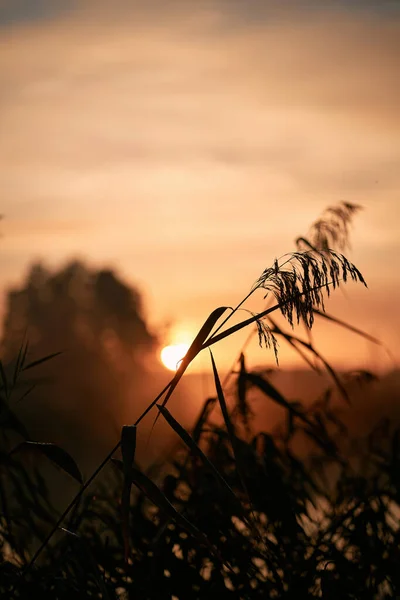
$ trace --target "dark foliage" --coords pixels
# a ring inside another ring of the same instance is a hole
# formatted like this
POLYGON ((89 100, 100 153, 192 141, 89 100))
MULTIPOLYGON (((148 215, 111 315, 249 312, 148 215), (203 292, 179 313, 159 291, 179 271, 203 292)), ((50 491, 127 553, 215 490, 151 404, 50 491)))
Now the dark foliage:
MULTIPOLYGON (((264 392, 270 401, 284 400, 287 408, 287 422, 277 434, 252 433, 248 418, 246 431, 234 401, 229 411, 230 431, 203 411, 195 428, 196 439, 174 424, 183 446, 151 481, 144 473, 131 476, 137 487, 130 506, 129 555, 124 557, 124 533, 121 517, 121 496, 124 485, 124 469, 117 463, 109 468, 95 494, 88 494, 68 523, 68 531, 60 532, 51 549, 25 577, 21 576, 20 552, 9 535, 6 540, 18 554, 18 561, 7 559, 1 566, 3 593, 13 584, 16 598, 31 598, 33 593, 42 598, 161 598, 238 598, 349 598, 396 598, 400 593, 400 579, 397 566, 399 553, 400 457, 399 432, 377 430, 355 453, 349 454, 342 426, 329 402, 316 402, 307 410, 282 397, 265 377, 246 372, 247 383, 260 386, 265 383, 264 392), (311 441, 307 458, 300 459, 295 447, 304 437, 311 441)), ((20 500, 27 507, 28 495, 20 500)))
MULTIPOLYGON (((237 370, 232 370, 235 385, 227 388, 221 383, 215 358, 210 352, 216 395, 206 401, 192 432, 186 431, 165 405, 193 356, 242 327, 253 324, 261 339, 275 346, 278 336, 306 354, 313 355, 332 377, 333 386, 347 397, 345 384, 313 346, 279 327, 269 314, 278 308, 291 325, 301 319, 309 328, 323 307, 322 293, 350 278, 365 283, 361 273, 343 256, 327 246, 333 241, 344 247, 349 221, 356 208, 345 205, 328 211, 327 227, 317 220, 308 239, 300 238, 307 247, 263 272, 250 293, 262 287, 274 296, 277 304, 232 327, 222 329, 243 302, 218 325, 227 308, 220 307, 210 315, 171 382, 150 405, 165 420, 178 436, 180 446, 159 469, 144 473, 135 462, 136 428, 142 419, 124 429, 120 440, 56 523, 44 481, 34 463, 22 462, 23 455, 12 450, 24 440, 24 447, 38 449, 12 411, 12 391, 24 368, 26 352, 22 349, 17 360, 17 376, 10 378, 2 364, 1 430, 0 531, 1 548, 0 587, 1 597, 24 599, 110 598, 142 599, 259 598, 379 599, 400 597, 399 551, 400 477, 400 433, 384 421, 371 435, 355 444, 340 417, 330 389, 312 404, 308 397, 303 404, 285 397, 262 372, 248 372, 244 355, 240 353, 237 370), (274 434, 258 431, 249 392, 254 387, 286 415, 274 434), (95 489, 88 487, 102 470, 95 489), (122 460, 113 457, 121 445, 122 460), (31 552, 40 539, 39 551, 31 552)), ((67 474, 77 476, 73 460, 61 451, 48 446, 43 454, 67 474)), ((365 386, 372 375, 356 371, 350 378, 365 386)))

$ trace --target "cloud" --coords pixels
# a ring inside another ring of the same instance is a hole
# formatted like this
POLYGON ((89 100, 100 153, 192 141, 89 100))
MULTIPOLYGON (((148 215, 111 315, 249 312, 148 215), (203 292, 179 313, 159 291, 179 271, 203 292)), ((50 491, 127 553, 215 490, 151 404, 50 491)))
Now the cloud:
POLYGON ((152 288, 155 297, 163 297, 163 310, 171 311, 179 297, 189 295, 194 304, 199 290, 199 272, 211 286, 210 297, 219 295, 233 280, 237 287, 249 285, 258 267, 291 248, 294 236, 304 231, 326 204, 344 200, 359 202, 367 208, 355 233, 356 258, 368 257, 365 275, 391 277, 398 282, 395 264, 400 254, 399 231, 400 147, 400 119, 397 106, 399 94, 400 18, 370 2, 368 10, 352 10, 338 3, 302 3, 302 8, 271 9, 276 3, 250 2, 168 3, 168 9, 158 3, 86 2, 49 20, 4 30, 0 47, 1 106, 0 183, 3 194, 2 212, 6 212, 4 251, 17 252, 11 237, 23 221, 27 262, 35 239, 35 253, 52 254, 59 260, 76 251, 98 261, 111 259, 152 288), (233 265, 244 251, 246 258, 238 279, 233 265), (77 224, 75 233, 61 230, 64 222, 77 224), (380 263, 387 251, 394 260, 393 265, 380 263), (170 257, 160 275, 160 256, 170 257), (52 233, 46 233, 43 223, 52 223, 52 233), (178 282, 166 288, 167 279, 178 282))

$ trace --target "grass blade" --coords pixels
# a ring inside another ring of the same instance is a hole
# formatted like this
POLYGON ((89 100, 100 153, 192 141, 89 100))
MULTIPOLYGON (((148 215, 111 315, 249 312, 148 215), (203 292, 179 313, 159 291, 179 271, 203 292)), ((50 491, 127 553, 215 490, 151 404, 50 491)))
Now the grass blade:
POLYGON ((16 384, 20 370, 21 370, 21 360, 23 355, 24 349, 23 343, 19 349, 19 350, 14 370, 13 379, 13 387, 16 384))
POLYGON ((0 359, 0 375, 6 398, 8 398, 8 382, 6 374, 4 368, 3 363, 0 359))
POLYGON ((203 452, 192 437, 179 423, 171 414, 166 407, 160 405, 156 405, 160 412, 171 427, 179 436, 188 448, 192 451, 195 456, 199 457, 204 464, 213 474, 223 489, 227 494, 236 510, 239 510, 240 514, 247 520, 247 517, 244 513, 243 507, 230 486, 219 472, 214 465, 203 452))
POLYGON ((194 537, 200 543, 208 547, 214 555, 216 555, 222 563, 225 563, 223 559, 209 541, 207 537, 194 525, 180 513, 175 508, 169 501, 164 494, 151 479, 136 468, 132 467, 131 472, 131 481, 163 512, 194 537))
POLYGON ((197 421, 194 426, 192 436, 195 442, 198 443, 200 439, 202 433, 203 427, 207 421, 212 410, 216 402, 216 398, 208 398, 204 405, 200 414, 197 421))
POLYGON ((10 455, 20 451, 37 451, 43 454, 54 464, 75 479, 78 483, 83 484, 83 479, 79 469, 74 459, 63 449, 52 443, 46 443, 30 441, 24 441, 11 451, 10 455))
POLYGON ((189 349, 185 356, 181 362, 173 379, 170 387, 163 401, 162 405, 165 406, 181 378, 189 365, 197 355, 203 348, 203 345, 217 322, 229 307, 219 307, 211 313, 203 325, 189 348, 189 349))
POLYGON ((232 424, 227 407, 224 395, 219 376, 213 355, 210 349, 210 353, 214 378, 217 394, 218 399, 221 409, 226 427, 229 435, 233 450, 235 451, 236 442, 235 441, 236 437, 233 424, 232 424))
POLYGON ((86 564, 88 568, 88 572, 92 574, 102 596, 101 597, 105 600, 111 600, 111 598, 104 579, 90 547, 86 540, 79 535, 63 527, 58 528, 76 541, 76 545, 82 564, 86 564))
MULTIPOLYGON (((217 307, 209 316, 201 328, 188 350, 185 356, 182 360, 173 378, 166 388, 167 392, 161 406, 165 406, 186 370, 189 365, 197 355, 203 348, 203 345, 216 323, 229 307, 217 307)), ((160 413, 158 413, 154 421, 149 437, 150 437, 160 413)), ((150 406, 152 406, 157 402, 153 402, 150 406)), ((136 423, 137 425, 140 418, 136 423)), ((158 398, 162 395, 161 393, 158 398)), ((143 413, 142 418, 145 413, 143 413)))
POLYGON ((244 354, 241 352, 239 360, 240 366, 240 370, 238 375, 237 384, 237 388, 238 408, 247 430, 249 426, 249 421, 248 423, 250 409, 247 400, 247 373, 244 354))
POLYGON ((34 361, 23 367, 22 371, 25 371, 35 367, 56 357, 62 354, 62 352, 56 352, 34 361))
POLYGON ((278 404, 286 409, 291 413, 309 424, 308 420, 304 416, 301 412, 297 411, 293 405, 287 400, 284 397, 271 383, 260 375, 255 374, 251 373, 246 373, 246 377, 247 381, 257 388, 273 400, 278 404))
POLYGON ((319 359, 331 377, 347 403, 350 404, 350 399, 346 389, 343 385, 335 371, 328 362, 315 348, 313 345, 295 336, 288 334, 280 329, 270 317, 269 319, 273 327, 273 331, 278 335, 280 335, 286 339, 290 344, 296 348, 296 344, 298 344, 310 351, 315 357, 319 359))
POLYGON ((131 467, 133 466, 135 455, 136 447, 137 427, 134 425, 126 425, 122 427, 121 440, 121 449, 124 467, 124 471, 129 475, 131 467))
POLYGON ((36 384, 32 384, 17 400, 17 402, 20 402, 24 400, 28 395, 32 393, 32 391, 36 388, 36 384))
POLYGON ((382 345, 382 342, 378 339, 359 329, 339 319, 321 311, 317 309, 314 309, 314 313, 319 316, 324 318, 334 323, 347 329, 373 343, 378 345, 382 345))
MULTIPOLYGON (((240 483, 249 501, 252 513, 253 510, 251 498, 247 488, 244 476, 244 463, 242 466, 242 461, 236 438, 235 430, 230 417, 223 391, 215 361, 211 350, 210 350, 213 372, 217 395, 232 448, 235 460, 236 469, 240 483)), ((246 519, 246 523, 250 526, 256 537, 260 540, 260 535, 253 523, 246 519)))
POLYGON ((121 500, 122 521, 125 561, 128 561, 130 549, 129 538, 130 495, 132 484, 131 473, 131 469, 133 465, 136 449, 137 427, 134 425, 130 425, 126 426, 123 426, 121 436, 121 449, 123 462, 124 482, 121 500))

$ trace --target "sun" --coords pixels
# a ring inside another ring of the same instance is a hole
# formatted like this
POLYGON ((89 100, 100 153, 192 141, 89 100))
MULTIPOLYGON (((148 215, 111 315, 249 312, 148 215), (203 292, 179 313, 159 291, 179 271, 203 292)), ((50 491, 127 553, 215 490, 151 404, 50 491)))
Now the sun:
POLYGON ((189 344, 183 343, 168 345, 162 349, 160 356, 162 362, 166 368, 172 371, 176 371, 182 358, 184 357, 187 352, 189 348, 189 344))

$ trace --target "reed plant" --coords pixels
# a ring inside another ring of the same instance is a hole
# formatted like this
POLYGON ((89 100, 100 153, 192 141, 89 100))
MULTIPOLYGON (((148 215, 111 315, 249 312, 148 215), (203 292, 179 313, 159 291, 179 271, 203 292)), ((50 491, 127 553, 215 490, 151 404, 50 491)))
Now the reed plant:
MULTIPOLYGON (((314 345, 312 338, 299 336, 296 324, 310 332, 316 319, 329 319, 378 344, 375 339, 325 313, 325 303, 331 292, 349 280, 367 285, 360 271, 345 257, 352 220, 360 207, 344 203, 327 209, 304 237, 297 238, 295 251, 276 260, 263 271, 237 307, 217 307, 205 321, 169 383, 134 422, 123 427, 120 440, 86 481, 82 481, 78 466, 68 454, 56 446, 33 441, 12 412, 11 389, 24 370, 38 366, 39 362, 26 364, 26 346, 21 350, 12 377, 2 365, 2 459, 1 518, 2 561, 0 565, 0 589, 5 598, 125 598, 129 599, 266 598, 382 599, 400 597, 399 556, 400 475, 400 432, 380 427, 355 447, 340 416, 336 394, 345 405, 352 402, 345 382, 314 345), (243 348, 229 374, 222 382, 212 346, 245 328, 278 357, 279 343, 289 343, 312 369, 324 369, 332 382, 320 398, 305 398, 303 403, 283 396, 264 370, 248 370, 243 348), (184 428, 167 404, 191 362, 203 351, 209 354, 216 394, 206 400, 191 432, 184 428), (155 419, 164 419, 175 433, 178 444, 175 451, 156 469, 144 471, 135 459, 137 430, 150 410, 155 419), (37 451, 77 480, 80 490, 57 519, 47 498, 46 487, 37 470, 24 467, 21 456, 37 451), (267 402, 278 404, 284 417, 276 431, 259 431, 251 397, 254 389, 267 402), (19 490, 12 505, 21 511, 11 515, 6 505, 10 479, 19 490), (251 296, 261 295, 261 309, 240 319, 251 296), (21 530, 40 540, 35 550, 21 530), (13 431, 12 447, 7 446, 7 428, 13 431), (18 520, 18 540, 12 533, 18 520)), ((360 371, 355 376, 365 384, 372 374, 360 371)))

